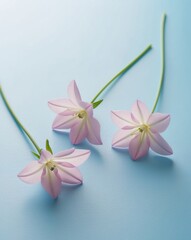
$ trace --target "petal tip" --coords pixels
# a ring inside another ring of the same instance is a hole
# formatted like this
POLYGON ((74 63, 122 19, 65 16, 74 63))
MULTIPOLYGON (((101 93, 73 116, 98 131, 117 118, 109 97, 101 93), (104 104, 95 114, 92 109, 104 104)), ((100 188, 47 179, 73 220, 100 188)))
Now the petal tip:
POLYGON ((47 102, 47 104, 50 108, 52 104, 52 103, 51 99, 50 101, 47 102))
POLYGON ((75 80, 71 80, 68 86, 69 87, 75 87, 73 88, 77 87, 77 84, 75 80))
POLYGON ((92 154, 91 153, 91 151, 90 150, 86 150, 88 155, 92 154))
POLYGON ((103 142, 100 140, 97 142, 92 143, 92 144, 97 145, 103 145, 103 142))
POLYGON ((84 153, 87 154, 87 160, 91 154, 91 151, 89 150, 84 150, 84 153))
POLYGON ((167 155, 172 155, 173 153, 172 147, 169 151, 169 154, 167 155))
POLYGON ((116 143, 112 143, 112 148, 117 149, 118 147, 117 148, 116 143))
POLYGON ((75 140, 70 139, 72 144, 74 145, 78 145, 79 143, 75 140))
POLYGON ((165 155, 172 155, 173 153, 173 151, 170 145, 168 145, 168 153, 165 155))
POLYGON ((138 104, 142 104, 143 102, 139 99, 137 99, 136 102, 138 104))
POLYGON ((137 161, 139 158, 136 156, 131 156, 131 158, 133 161, 137 161))
POLYGON ((138 156, 138 154, 134 155, 129 154, 131 155, 130 156, 133 161, 137 161, 139 159, 143 157, 144 156, 138 156))
POLYGON ((79 185, 82 185, 84 181, 82 176, 82 179, 79 180, 79 185))
POLYGON ((53 194, 52 192, 51 196, 55 201, 57 199, 59 194, 53 194))

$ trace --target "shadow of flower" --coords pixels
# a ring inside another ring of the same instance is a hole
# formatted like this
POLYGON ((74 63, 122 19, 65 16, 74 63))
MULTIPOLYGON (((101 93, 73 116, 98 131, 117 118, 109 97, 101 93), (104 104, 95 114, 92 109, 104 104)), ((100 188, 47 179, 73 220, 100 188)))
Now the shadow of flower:
MULTIPOLYGON (((77 149, 87 149, 91 151, 91 155, 94 155, 94 158, 100 160, 102 159, 100 152, 98 151, 96 146, 94 145, 93 145, 86 140, 81 143, 77 145, 73 145, 70 141, 69 139, 68 132, 62 131, 54 131, 58 136, 59 137, 59 141, 64 141, 64 143, 66 146, 65 141, 69 142, 67 143, 67 147, 75 147, 77 149)), ((97 147, 101 147, 103 146, 99 146, 97 147)))
POLYGON ((121 155, 121 156, 126 157, 126 160, 128 160, 132 162, 133 163, 143 166, 143 165, 147 165, 148 168, 168 169, 171 169, 173 167, 174 163, 172 159, 166 156, 154 155, 154 153, 150 152, 148 154, 141 158, 137 160, 132 160, 129 154, 128 153, 128 149, 114 149, 113 147, 114 151, 115 151, 121 155))

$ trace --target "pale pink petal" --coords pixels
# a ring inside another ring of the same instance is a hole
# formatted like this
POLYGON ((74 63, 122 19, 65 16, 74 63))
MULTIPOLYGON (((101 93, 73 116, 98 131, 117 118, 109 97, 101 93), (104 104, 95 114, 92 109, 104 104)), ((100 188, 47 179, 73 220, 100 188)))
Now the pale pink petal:
POLYGON ((80 93, 76 84, 75 80, 71 81, 68 87, 68 94, 70 99, 73 103, 78 105, 82 100, 81 99, 80 93))
POLYGON ((137 120, 131 112, 131 117, 133 121, 133 123, 134 121, 136 125, 140 125, 140 121, 137 120))
POLYGON ((68 129, 70 128, 79 122, 79 118, 75 115, 67 115, 65 116, 58 114, 54 121, 52 125, 52 129, 68 129))
POLYGON ((53 156, 49 151, 42 149, 41 152, 39 162, 42 163, 47 162, 45 161, 49 160, 53 158, 53 156))
POLYGON ((75 110, 66 110, 60 113, 58 114, 62 116, 75 115, 78 111, 77 107, 75 110))
POLYGON ((74 144, 78 144, 82 142, 87 136, 87 132, 88 134, 86 123, 84 119, 82 120, 80 120, 82 121, 72 127, 70 133, 70 139, 73 145, 74 144))
POLYGON ((63 167, 70 168, 74 168, 74 164, 73 166, 71 163, 63 161, 64 160, 55 160, 56 164, 57 162, 57 167, 62 166, 63 167))
POLYGON ((150 146, 152 150, 162 155, 169 155, 173 154, 172 148, 169 145, 160 134, 156 133, 150 133, 149 136, 150 142, 150 146))
POLYGON ((142 157, 146 155, 149 149, 149 140, 146 134, 144 133, 140 134, 139 134, 130 141, 129 146, 129 153, 131 157, 133 160, 137 160, 137 159, 142 157))
POLYGON ((170 115, 159 113, 155 113, 151 114, 151 115, 148 120, 148 124, 150 127, 151 131, 156 132, 161 132, 165 131, 169 124, 170 120, 170 115))
POLYGON ((58 157, 55 154, 54 159, 54 161, 59 164, 60 163, 69 163, 76 167, 77 166, 78 166, 85 162, 89 157, 91 152, 89 151, 91 150, 75 149, 74 151, 67 155, 58 157))
POLYGON ((59 174, 58 176, 58 171, 59 170, 55 169, 52 171, 47 168, 44 168, 43 171, 41 179, 41 183, 42 185, 49 194, 54 198, 55 198, 59 195, 61 188, 61 180, 59 174))
POLYGON ((92 117, 93 115, 93 107, 91 103, 83 102, 81 102, 80 105, 87 113, 89 117, 92 117))
POLYGON ((71 184, 81 184, 83 182, 83 178, 79 170, 75 167, 71 168, 67 168, 60 165, 58 167, 58 173, 60 177, 62 182, 64 183, 71 184))
POLYGON ((43 167, 44 166, 37 161, 31 161, 18 175, 19 178, 23 181, 27 183, 31 183, 30 184, 39 182, 41 178, 43 167))
POLYGON ((134 136, 134 131, 130 130, 127 130, 121 129, 117 131, 113 138, 112 143, 112 147, 117 148, 128 148, 129 144, 129 143, 131 140, 135 135, 134 136))
POLYGON ((112 110, 111 115, 113 121, 118 127, 123 128, 129 126, 132 128, 132 127, 136 125, 136 123, 132 120, 131 115, 132 114, 128 111, 113 111, 112 110))
POLYGON ((102 143, 102 141, 100 135, 100 126, 99 122, 94 118, 92 117, 87 120, 87 127, 88 131, 87 138, 90 143, 97 145, 101 145, 102 143))
POLYGON ((48 102, 48 104, 51 109, 52 110, 57 113, 61 113, 67 109, 71 110, 71 111, 76 109, 77 106, 70 100, 68 99, 55 99, 57 100, 52 100, 48 102))
POLYGON ((65 156, 69 155, 75 151, 75 148, 71 148, 57 153, 54 155, 54 159, 57 158, 65 157, 65 156))
POLYGON ((138 100, 133 104, 132 109, 132 113, 135 119, 140 123, 146 123, 150 115, 150 113, 148 109, 144 103, 139 100, 138 100))

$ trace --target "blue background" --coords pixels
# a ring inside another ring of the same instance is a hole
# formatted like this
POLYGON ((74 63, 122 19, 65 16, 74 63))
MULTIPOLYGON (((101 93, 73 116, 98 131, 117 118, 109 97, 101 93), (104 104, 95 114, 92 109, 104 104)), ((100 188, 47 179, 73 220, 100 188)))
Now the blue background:
POLYGON ((190 136, 191 132, 190 95, 191 81, 190 77, 191 35, 190 23, 191 19, 190 10, 191 5, 189 0, 86 0, 0 0, 0 79, 7 97, 18 116, 42 148, 47 137, 55 153, 72 146, 66 134, 51 132, 51 125, 55 115, 47 106, 48 100, 67 96, 67 86, 71 80, 76 79, 84 101, 90 101, 100 88, 145 48, 149 43, 154 45, 152 50, 103 95, 105 101, 94 112, 95 117, 100 120, 103 146, 91 146, 86 142, 76 147, 92 149, 91 158, 80 168, 84 177, 84 185, 76 187, 64 187, 57 201, 52 200, 39 184, 33 185, 24 184, 16 176, 33 157, 30 152, 32 147, 19 130, 0 100, 0 148, 1 160, 0 183, 0 239, 38 240, 42 239, 69 240, 83 239, 98 240, 108 239, 133 240, 191 240, 191 171, 190 136), (170 126, 163 135, 175 151, 171 157, 163 157, 153 153, 138 161, 132 161, 126 151, 119 151, 111 149, 111 138, 118 128, 111 122, 110 109, 129 109, 134 101, 138 98, 146 103, 151 110, 154 102, 160 75, 160 28, 161 16, 164 10, 167 14, 166 35, 166 74, 164 86, 158 106, 159 112, 170 113, 172 118, 170 126))

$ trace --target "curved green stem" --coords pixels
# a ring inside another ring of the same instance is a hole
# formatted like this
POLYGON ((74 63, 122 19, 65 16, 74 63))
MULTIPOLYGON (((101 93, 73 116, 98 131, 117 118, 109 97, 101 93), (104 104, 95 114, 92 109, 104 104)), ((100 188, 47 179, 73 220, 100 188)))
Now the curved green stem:
POLYGON ((21 123, 18 119, 17 117, 10 106, 6 98, 2 89, 1 84, 0 87, 0 95, 1 95, 4 102, 8 110, 15 121, 24 132, 30 140, 40 155, 41 152, 41 149, 40 148, 29 133, 21 123))
POLYGON ((95 101, 102 92, 117 78, 122 74, 126 72, 128 70, 137 62, 152 48, 152 45, 150 45, 140 54, 131 62, 124 68, 111 79, 97 94, 92 100, 91 103, 94 103, 95 101))
POLYGON ((166 18, 166 14, 164 13, 162 17, 161 32, 161 75, 160 79, 159 86, 156 98, 152 111, 152 113, 155 111, 160 95, 161 92, 164 79, 165 71, 165 26, 166 18))

